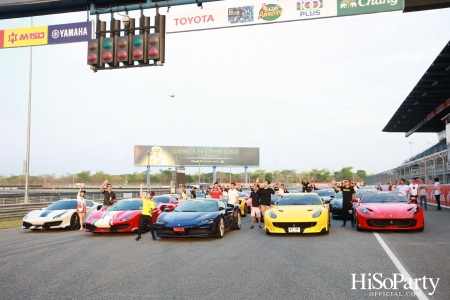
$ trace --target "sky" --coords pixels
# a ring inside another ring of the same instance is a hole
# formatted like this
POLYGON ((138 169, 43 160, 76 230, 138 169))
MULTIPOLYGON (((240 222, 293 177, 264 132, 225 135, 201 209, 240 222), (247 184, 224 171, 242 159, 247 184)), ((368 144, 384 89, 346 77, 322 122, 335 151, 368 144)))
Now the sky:
MULTIPOLYGON (((450 9, 442 9, 412 13, 392 12, 274 24, 171 34, 166 34, 166 61, 165 66, 93 72, 86 63, 87 42, 33 47, 30 175, 77 173, 86 170, 120 174, 145 171, 133 164, 134 145, 214 146, 221 147, 260 147, 260 170, 293 169, 298 171, 325 168, 335 171, 348 166, 374 174, 396 167, 405 160, 438 142, 437 133, 415 133, 407 139, 403 133, 384 133, 383 128, 445 45, 449 42, 450 9)), ((23 162, 26 158, 29 72, 29 48, 0 49, 0 123, 2 142, 0 149, 0 175, 23 174, 23 162)), ((60 24, 86 21, 86 12, 34 17, 33 26, 60 24)), ((30 18, 0 20, 0 29, 30 27, 30 18)), ((204 7, 221 7, 242 1, 229 0, 216 3, 205 3, 204 7)), ((184 5, 170 10, 197 10, 196 5, 184 5)), ((152 16, 155 10, 148 10, 144 14, 152 16)), ((202 172, 211 172, 213 168, 202 168, 202 172)), ((235 168, 232 172, 243 172, 243 168, 235 168)), ((102 15, 101 20, 108 20, 110 15, 102 15)), ((137 16, 139 12, 131 12, 130 17, 137 16)), ((191 168, 188 173, 197 172, 197 168, 191 168)))

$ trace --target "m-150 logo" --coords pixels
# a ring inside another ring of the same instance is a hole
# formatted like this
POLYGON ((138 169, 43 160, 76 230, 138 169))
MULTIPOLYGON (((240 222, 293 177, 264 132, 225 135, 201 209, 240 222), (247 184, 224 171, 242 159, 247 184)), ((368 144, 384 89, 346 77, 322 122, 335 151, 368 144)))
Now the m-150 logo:
POLYGON ((258 19, 262 19, 266 21, 272 21, 278 19, 282 14, 283 8, 282 8, 277 4, 263 4, 258 16, 258 19))

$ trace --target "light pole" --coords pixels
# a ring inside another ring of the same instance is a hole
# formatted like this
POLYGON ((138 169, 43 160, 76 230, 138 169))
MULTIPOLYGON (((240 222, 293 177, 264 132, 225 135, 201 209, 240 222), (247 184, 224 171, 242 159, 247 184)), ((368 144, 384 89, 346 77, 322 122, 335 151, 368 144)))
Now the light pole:
MULTIPOLYGON (((30 162, 29 164, 30 156, 30 134, 31 112, 31 106, 32 84, 32 46, 30 46, 30 59, 29 80, 29 87, 28 108, 28 116, 27 137, 26 162, 26 168, 25 189, 25 194, 24 201, 25 203, 29 203, 29 198, 28 194, 29 186, 29 168, 30 162)), ((31 28, 33 25, 33 19, 31 16, 31 28)))
POLYGON ((46 184, 46 156, 43 158, 45 158, 44 169, 44 184, 46 184))
POLYGON ((147 152, 148 157, 147 174, 147 192, 150 192, 150 155, 153 153, 150 151, 147 152))
POLYGON ((410 146, 411 154, 411 158, 413 156, 412 153, 412 146, 413 142, 409 142, 410 146))
POLYGON ((128 157, 126 157, 126 162, 127 160, 126 167, 126 177, 125 180, 126 178, 125 185, 127 185, 128 181, 128 157))

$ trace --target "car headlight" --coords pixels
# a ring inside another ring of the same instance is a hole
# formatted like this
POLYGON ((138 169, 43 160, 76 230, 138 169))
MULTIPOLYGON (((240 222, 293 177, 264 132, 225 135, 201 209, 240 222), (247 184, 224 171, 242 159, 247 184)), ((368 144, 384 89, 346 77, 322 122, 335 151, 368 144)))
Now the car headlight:
POLYGON ((418 211, 419 210, 417 205, 416 207, 413 208, 415 209, 413 209, 411 214, 409 215, 411 216, 415 215, 418 211))
POLYGON ((361 207, 361 211, 365 214, 369 215, 369 216, 373 215, 364 207, 361 207))
POLYGON ((133 216, 133 213, 132 213, 130 214, 129 214, 124 217, 119 220, 121 221, 125 221, 129 219, 133 216))
POLYGON ((28 214, 26 214, 23 219, 24 220, 26 220, 28 216, 28 214))
POLYGON ((312 216, 313 218, 317 218, 321 215, 322 209, 318 209, 312 216))
POLYGON ((269 216, 274 219, 278 217, 277 216, 273 210, 269 210, 269 216))
POLYGON ((157 224, 162 225, 166 225, 166 221, 165 223, 161 218, 158 218, 156 222, 157 224))
POLYGON ((66 211, 64 211, 64 212, 57 215, 52 218, 54 219, 59 218, 65 214, 66 213, 68 212, 66 211))
POLYGON ((215 221, 214 220, 213 218, 209 219, 206 219, 201 221, 200 223, 206 223, 211 224, 215 221))

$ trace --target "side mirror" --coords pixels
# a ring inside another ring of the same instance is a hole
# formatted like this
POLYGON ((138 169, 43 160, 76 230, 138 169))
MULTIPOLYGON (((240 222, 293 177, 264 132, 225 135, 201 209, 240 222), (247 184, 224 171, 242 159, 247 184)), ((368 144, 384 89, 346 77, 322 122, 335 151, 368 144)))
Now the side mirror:
POLYGON ((165 209, 164 207, 164 212, 170 212, 170 209, 166 207, 165 209))
POLYGON ((225 208, 223 207, 219 207, 219 211, 225 210, 225 208))
POLYGON ((358 199, 357 198, 353 198, 351 201, 355 203, 356 202, 358 202, 358 199))
POLYGON ((330 198, 334 198, 336 196, 334 195, 330 195, 330 198))
POLYGON ((234 207, 228 207, 224 210, 226 210, 226 212, 230 212, 234 210, 234 207))

